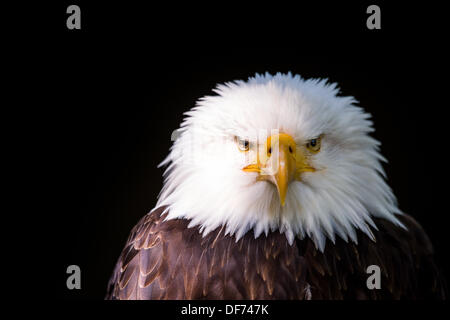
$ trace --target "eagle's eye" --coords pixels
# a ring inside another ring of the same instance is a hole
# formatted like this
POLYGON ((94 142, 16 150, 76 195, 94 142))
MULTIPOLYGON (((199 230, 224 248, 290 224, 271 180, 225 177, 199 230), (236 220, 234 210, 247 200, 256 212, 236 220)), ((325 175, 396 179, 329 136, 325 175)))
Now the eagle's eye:
POLYGON ((321 135, 320 137, 312 139, 307 142, 306 147, 311 153, 315 153, 314 154, 319 152, 321 147, 321 137, 322 139, 321 135))
POLYGON ((250 146, 249 140, 236 137, 236 142, 237 140, 238 147, 240 151, 248 151, 250 146))

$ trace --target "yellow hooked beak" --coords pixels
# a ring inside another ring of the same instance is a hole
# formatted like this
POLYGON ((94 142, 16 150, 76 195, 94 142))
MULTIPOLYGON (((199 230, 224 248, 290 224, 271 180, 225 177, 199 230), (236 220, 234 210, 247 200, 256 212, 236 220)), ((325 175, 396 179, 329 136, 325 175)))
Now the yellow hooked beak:
POLYGON ((262 150, 258 151, 257 164, 250 164, 242 169, 247 172, 255 172, 259 173, 258 178, 259 182, 265 180, 274 184, 277 188, 280 199, 281 205, 284 206, 289 183, 294 180, 300 180, 301 173, 306 172, 312 172, 316 170, 308 165, 304 154, 300 148, 298 148, 293 138, 289 134, 281 133, 269 137, 266 142, 262 150))

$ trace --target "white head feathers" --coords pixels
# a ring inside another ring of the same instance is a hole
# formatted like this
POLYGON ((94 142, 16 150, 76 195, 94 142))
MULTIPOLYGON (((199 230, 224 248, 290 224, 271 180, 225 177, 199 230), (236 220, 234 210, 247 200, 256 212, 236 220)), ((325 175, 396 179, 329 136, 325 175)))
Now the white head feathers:
POLYGON ((188 112, 169 155, 161 165, 169 165, 165 173, 165 183, 156 207, 167 205, 168 215, 166 219, 185 218, 191 220, 190 226, 199 226, 204 235, 222 225, 225 231, 238 239, 248 232, 254 232, 255 238, 264 233, 278 231, 284 233, 291 244, 295 237, 310 237, 321 251, 325 248, 326 237, 333 241, 336 234, 345 240, 357 242, 355 229, 359 229, 373 238, 369 225, 376 228, 370 216, 385 218, 401 226, 395 215, 401 213, 397 207, 395 197, 384 179, 385 173, 379 161, 386 161, 378 151, 380 143, 368 135, 373 131, 370 115, 357 106, 354 98, 337 96, 338 90, 335 84, 327 84, 326 80, 311 79, 307 80, 289 74, 257 75, 246 82, 237 81, 218 86, 214 91, 217 95, 203 97, 192 110, 188 112), (272 130, 287 133, 299 144, 323 134, 321 151, 310 158, 311 163, 320 170, 302 173, 301 181, 291 181, 287 192, 285 206, 281 206, 276 187, 267 181, 256 181, 256 173, 242 171, 243 166, 251 160, 251 155, 239 151, 234 137, 247 137, 252 144, 258 145, 261 132, 270 135, 272 130))

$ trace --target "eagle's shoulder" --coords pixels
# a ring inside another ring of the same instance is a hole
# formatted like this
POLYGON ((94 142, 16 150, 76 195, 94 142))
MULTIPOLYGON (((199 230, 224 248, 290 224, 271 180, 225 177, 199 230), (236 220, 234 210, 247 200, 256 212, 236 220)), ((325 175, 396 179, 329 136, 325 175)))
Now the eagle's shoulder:
POLYGON ((296 246, 291 246, 284 235, 276 232, 261 236, 255 239, 252 233, 248 233, 237 241, 235 237, 225 233, 225 229, 221 227, 203 236, 198 227, 188 227, 190 220, 182 219, 165 220, 164 208, 159 208, 144 217, 133 229, 118 261, 108 286, 107 299, 275 299, 297 299, 308 298, 308 285, 305 280, 306 268, 304 259, 299 256, 296 246))
POLYGON ((107 299, 149 299, 163 294, 164 290, 173 279, 173 275, 169 274, 167 265, 174 262, 175 257, 169 256, 167 250, 167 241, 173 242, 180 241, 179 237, 180 231, 185 229, 185 225, 184 220, 174 220, 164 221, 165 214, 163 214, 164 208, 160 207, 141 218, 131 231, 125 246, 118 260, 108 285, 107 299))
POLYGON ((375 241, 370 238, 362 231, 357 231, 358 244, 337 237, 334 242, 328 239, 324 252, 319 251, 309 238, 296 241, 300 254, 306 262, 308 269, 307 281, 310 285, 313 299, 444 299, 446 295, 445 282, 434 260, 432 245, 426 233, 417 221, 407 214, 398 217, 405 228, 385 219, 374 218, 376 229, 372 230, 375 241), (367 285, 368 278, 372 275, 370 266, 378 266, 381 274, 381 289, 369 289, 367 285))
POLYGON ((433 246, 426 232, 420 224, 410 215, 404 214, 398 216, 399 220, 406 228, 401 228, 388 221, 379 218, 376 222, 379 228, 377 235, 384 249, 391 247, 391 250, 386 250, 389 254, 388 258, 397 263, 397 265, 392 264, 391 269, 392 274, 397 273, 397 278, 403 279, 409 285, 403 286, 411 291, 397 292, 397 295, 403 298, 436 299, 445 299, 447 294, 446 282, 441 270, 436 263, 433 246))
POLYGON ((434 260, 432 245, 424 230, 414 218, 406 214, 398 217, 405 228, 385 219, 375 218, 374 222, 377 228, 373 230, 375 241, 369 238, 365 233, 357 231, 357 244, 338 239, 334 243, 328 242, 324 252, 318 254, 314 249, 310 249, 311 253, 305 250, 305 256, 310 267, 310 275, 313 287, 313 295, 327 299, 420 299, 428 298, 439 299, 445 299, 445 283, 434 260), (366 282, 372 273, 368 270, 368 266, 378 266, 381 274, 381 289, 369 289, 366 282))

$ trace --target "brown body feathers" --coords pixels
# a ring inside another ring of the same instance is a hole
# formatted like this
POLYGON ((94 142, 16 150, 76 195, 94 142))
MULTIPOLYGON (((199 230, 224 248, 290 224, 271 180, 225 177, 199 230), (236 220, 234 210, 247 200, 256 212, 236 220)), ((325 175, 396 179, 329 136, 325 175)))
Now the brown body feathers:
POLYGON ((422 228, 410 217, 406 215, 399 217, 408 230, 404 230, 385 220, 374 219, 379 231, 373 230, 377 242, 371 241, 364 233, 358 232, 358 244, 348 243, 338 237, 334 244, 328 240, 323 253, 316 249, 313 242, 307 238, 302 240, 298 239, 290 246, 285 235, 275 232, 255 238, 250 231, 237 242, 234 237, 224 234, 224 230, 219 228, 202 238, 197 227, 188 228, 189 221, 182 219, 163 221, 162 208, 158 208, 141 219, 134 228, 118 261, 108 286, 107 299, 420 299, 424 298, 445 299, 445 289, 433 260, 432 246, 422 228), (366 272, 368 265, 378 265, 381 270, 381 289, 368 290, 366 283, 369 276, 366 272))

